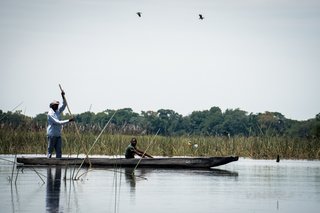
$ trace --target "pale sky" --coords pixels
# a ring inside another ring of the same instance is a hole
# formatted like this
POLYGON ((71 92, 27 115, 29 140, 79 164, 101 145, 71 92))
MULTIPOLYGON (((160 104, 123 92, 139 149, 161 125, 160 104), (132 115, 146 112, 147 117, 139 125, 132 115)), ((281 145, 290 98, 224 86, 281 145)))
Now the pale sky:
POLYGON ((150 110, 170 109, 185 116, 196 110, 207 110, 214 106, 219 106, 222 110, 239 108, 250 113, 276 111, 291 119, 302 120, 313 118, 320 112, 320 1, 316 0, 0 0, 0 109, 6 113, 22 102, 17 109, 23 111, 26 115, 33 116, 48 111, 49 104, 53 99, 61 100, 59 84, 63 86, 72 113, 82 113, 86 111, 100 112, 106 109, 132 108, 137 113, 150 110), (198 14, 202 14, 206 19, 199 20, 198 14), (136 15, 138 11, 143 13, 141 19, 136 15))

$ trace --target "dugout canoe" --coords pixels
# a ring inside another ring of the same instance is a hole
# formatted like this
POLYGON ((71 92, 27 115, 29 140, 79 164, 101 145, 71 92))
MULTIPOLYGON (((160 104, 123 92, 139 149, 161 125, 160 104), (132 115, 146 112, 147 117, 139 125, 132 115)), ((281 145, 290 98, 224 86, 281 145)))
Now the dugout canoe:
POLYGON ((132 159, 118 158, 64 158, 56 159, 58 158, 33 157, 18 157, 17 162, 24 165, 34 165, 32 166, 41 165, 45 165, 49 166, 60 165, 60 166, 67 165, 71 166, 74 165, 79 165, 83 162, 83 166, 88 166, 113 167, 134 167, 138 164, 139 168, 143 167, 154 168, 206 168, 215 167, 233 162, 238 160, 238 156, 230 156, 226 157, 180 157, 146 158, 136 158, 132 159))

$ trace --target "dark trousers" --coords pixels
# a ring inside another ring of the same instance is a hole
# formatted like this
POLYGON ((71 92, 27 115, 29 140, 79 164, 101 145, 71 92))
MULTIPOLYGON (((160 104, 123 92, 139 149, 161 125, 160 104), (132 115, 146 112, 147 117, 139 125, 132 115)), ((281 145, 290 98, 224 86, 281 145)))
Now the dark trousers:
POLYGON ((48 150, 47 157, 50 158, 51 158, 53 150, 57 151, 56 152, 56 158, 61 158, 62 156, 62 141, 60 136, 58 137, 52 136, 48 136, 48 150))

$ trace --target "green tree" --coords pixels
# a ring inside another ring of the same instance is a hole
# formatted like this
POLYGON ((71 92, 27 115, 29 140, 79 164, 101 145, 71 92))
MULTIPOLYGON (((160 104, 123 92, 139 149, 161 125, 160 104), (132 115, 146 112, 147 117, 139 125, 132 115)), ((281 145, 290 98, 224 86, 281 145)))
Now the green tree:
POLYGON ((204 122, 206 119, 208 113, 207 112, 209 111, 193 111, 189 117, 190 123, 190 134, 199 135, 203 135, 204 133, 203 128, 204 130, 204 122))
POLYGON ((312 122, 311 133, 313 137, 320 138, 320 113, 318 113, 315 118, 312 122))
POLYGON ((221 134, 221 125, 223 122, 223 115, 221 109, 218 107, 213 107, 208 111, 206 111, 204 112, 205 116, 203 123, 203 128, 204 129, 200 130, 208 135, 217 135, 221 134))
POLYGON ((268 111, 264 113, 259 113, 257 118, 258 122, 257 126, 258 125, 262 134, 267 135, 283 135, 286 130, 286 123, 287 123, 286 119, 281 113, 277 112, 268 112, 268 111))
POLYGON ((37 115, 36 114, 36 118, 35 116, 32 121, 33 121, 34 126, 38 127, 42 128, 40 127, 45 127, 47 124, 47 113, 42 113, 37 115))
POLYGON ((164 109, 160 109, 159 111, 158 109, 157 120, 157 126, 159 130, 160 128, 160 133, 163 135, 173 135, 180 131, 181 129, 182 115, 179 114, 172 110, 164 109))
POLYGON ((143 119, 142 121, 143 129, 145 130, 145 134, 155 134, 159 128, 157 114, 159 113, 152 111, 142 111, 141 114, 143 119))
POLYGON ((244 135, 248 136, 249 134, 249 127, 248 129, 249 120, 247 114, 247 112, 239 109, 238 108, 234 110, 231 109, 227 109, 223 115, 224 119, 222 126, 223 130, 224 133, 232 136, 237 135, 244 135))

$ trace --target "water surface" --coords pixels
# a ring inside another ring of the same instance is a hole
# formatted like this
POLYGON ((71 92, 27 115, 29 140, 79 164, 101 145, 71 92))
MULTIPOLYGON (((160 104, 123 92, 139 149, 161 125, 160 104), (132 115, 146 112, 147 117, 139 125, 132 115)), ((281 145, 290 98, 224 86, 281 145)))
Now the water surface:
MULTIPOLYGON (((95 168, 89 170, 83 169, 78 173, 83 175, 78 181, 71 180, 73 169, 62 167, 42 167, 15 169, 12 175, 12 163, 0 159, 0 196, 1 212, 132 212, 151 212, 155 213, 172 212, 226 212, 237 211, 238 213, 253 212, 318 212, 320 208, 320 161, 305 161, 283 160, 279 163, 269 160, 260 160, 240 159, 236 162, 209 170, 137 169, 132 176, 132 169, 116 168, 111 169, 95 168)), ((7 156, 0 156, 2 158, 12 158, 7 156)))

